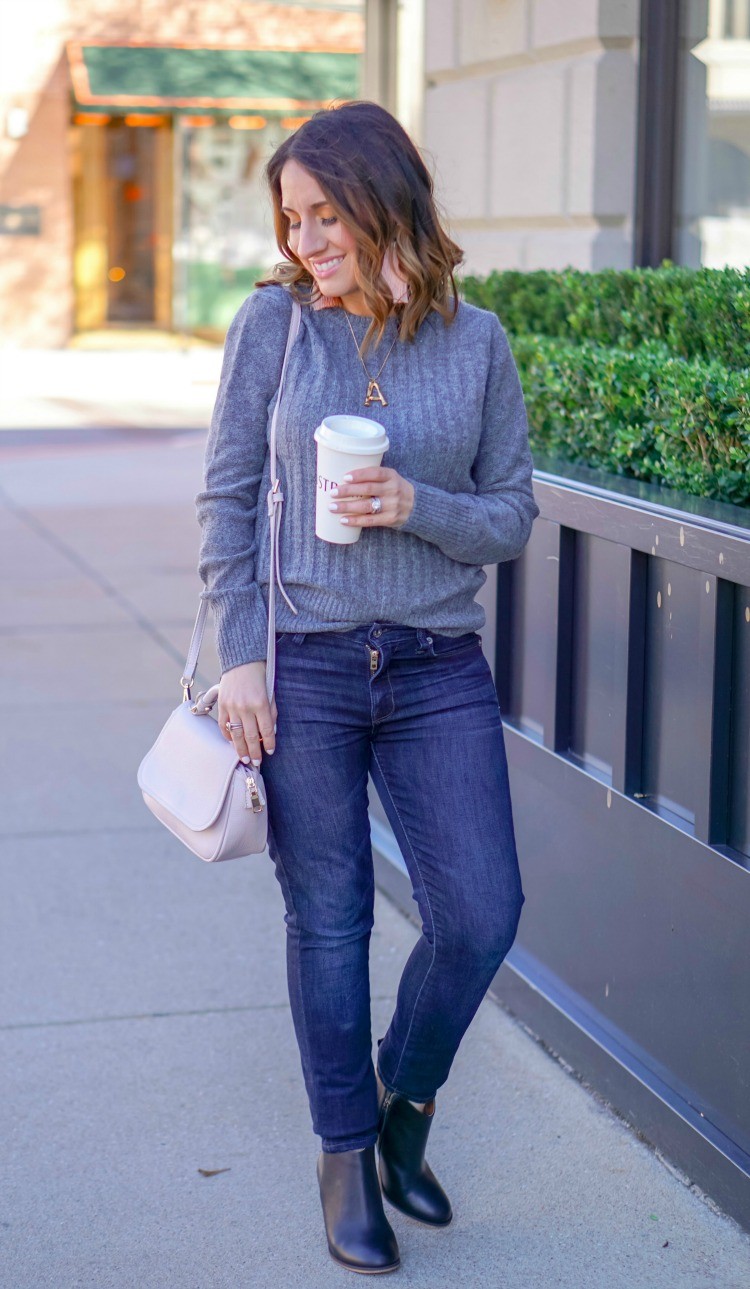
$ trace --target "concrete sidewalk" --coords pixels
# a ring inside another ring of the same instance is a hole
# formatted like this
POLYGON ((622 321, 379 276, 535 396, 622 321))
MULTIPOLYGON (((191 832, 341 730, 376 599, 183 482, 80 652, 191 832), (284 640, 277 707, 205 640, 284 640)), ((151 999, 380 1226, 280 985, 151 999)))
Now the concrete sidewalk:
POLYGON ((0 431, 85 430, 113 429, 131 433, 145 430, 206 428, 209 421, 221 369, 222 349, 217 346, 190 344, 164 351, 129 349, 96 350, 78 349, 54 350, 0 349, 0 431))
MULTIPOLYGON (((0 1020, 2 1214, 0 1284, 8 1289, 324 1289, 354 1282, 328 1259, 315 1178, 317 1139, 312 1136, 286 994, 282 899, 267 856, 212 867, 192 858, 147 813, 135 783, 135 767, 179 695, 177 683, 199 590, 195 569, 198 537, 191 500, 200 485, 201 439, 185 435, 169 443, 17 448, 3 455, 0 441, 3 729, 0 1020)), ((391 1213, 402 1251, 402 1268, 392 1282, 413 1289, 552 1289, 743 1289, 750 1281, 750 1242, 732 1222, 714 1212, 495 1004, 487 1000, 464 1041, 448 1084, 440 1093, 429 1158, 455 1202, 456 1220, 444 1231, 428 1230, 391 1213)), ((393 1007, 398 978, 417 931, 380 896, 372 947, 373 1032, 383 1033, 393 1007)), ((202 660, 204 681, 218 674, 210 647, 202 660)))

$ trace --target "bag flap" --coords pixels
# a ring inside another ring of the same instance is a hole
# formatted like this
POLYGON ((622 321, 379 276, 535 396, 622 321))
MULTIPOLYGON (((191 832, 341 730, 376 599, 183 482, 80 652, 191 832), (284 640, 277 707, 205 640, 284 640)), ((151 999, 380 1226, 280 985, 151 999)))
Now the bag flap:
POLYGON ((240 762, 233 745, 223 738, 214 719, 209 715, 197 716, 190 711, 190 702, 182 702, 171 714, 154 744, 140 764, 137 777, 139 787, 192 831, 202 831, 215 822, 223 806, 233 773, 240 762))

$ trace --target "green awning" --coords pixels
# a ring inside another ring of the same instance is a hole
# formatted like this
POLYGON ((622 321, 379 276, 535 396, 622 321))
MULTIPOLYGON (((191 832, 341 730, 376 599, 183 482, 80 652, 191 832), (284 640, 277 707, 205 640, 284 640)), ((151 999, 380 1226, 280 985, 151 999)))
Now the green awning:
POLYGON ((105 108, 224 108, 232 111, 267 109, 293 110, 322 106, 333 100, 355 98, 359 91, 360 55, 351 53, 276 50, 187 48, 135 45, 79 44, 71 41, 68 51, 76 101, 83 106, 105 108))

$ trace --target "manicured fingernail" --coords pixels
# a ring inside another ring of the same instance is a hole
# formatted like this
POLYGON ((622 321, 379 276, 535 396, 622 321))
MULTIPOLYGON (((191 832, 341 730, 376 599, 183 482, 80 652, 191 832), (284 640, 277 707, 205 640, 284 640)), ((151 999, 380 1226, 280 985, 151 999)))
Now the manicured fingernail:
POLYGON ((339 487, 335 486, 330 489, 330 495, 335 496, 339 495, 338 494, 338 488, 339 487))
POLYGON ((335 503, 329 503, 329 510, 333 511, 337 511, 339 506, 335 503))
POLYGON ((277 724, 274 724, 273 730, 275 734, 277 731, 277 724))
POLYGON ((343 524, 348 524, 349 522, 349 518, 347 517, 341 517, 339 521, 343 524))
POLYGON ((254 759, 253 758, 252 763, 255 768, 260 767, 261 763, 261 759, 254 759))
POLYGON ((272 756, 274 753, 275 749, 266 749, 266 751, 267 755, 272 756))
POLYGON ((352 476, 351 474, 347 474, 343 476, 343 478, 345 482, 352 482, 352 476))
POLYGON ((242 756, 241 760, 243 764, 246 764, 250 763, 250 757, 248 756, 242 756))

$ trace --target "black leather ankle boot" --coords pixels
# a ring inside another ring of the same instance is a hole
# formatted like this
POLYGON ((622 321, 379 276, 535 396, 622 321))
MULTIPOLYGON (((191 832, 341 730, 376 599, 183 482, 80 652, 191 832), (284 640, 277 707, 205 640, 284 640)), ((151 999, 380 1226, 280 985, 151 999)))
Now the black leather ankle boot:
POLYGON ((400 1256, 395 1235, 384 1212, 375 1156, 375 1146, 341 1152, 320 1152, 317 1169, 329 1252, 334 1261, 353 1271, 372 1274, 394 1271, 400 1266, 400 1256))
POLYGON ((435 1101, 426 1102, 424 1110, 417 1109, 409 1100, 397 1093, 386 1090, 381 1104, 378 1147, 380 1156, 379 1167, 382 1190, 389 1202, 402 1213, 418 1221, 435 1226, 447 1225, 453 1217, 450 1201, 424 1158, 427 1140, 434 1115, 435 1101))

